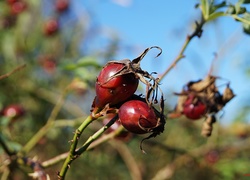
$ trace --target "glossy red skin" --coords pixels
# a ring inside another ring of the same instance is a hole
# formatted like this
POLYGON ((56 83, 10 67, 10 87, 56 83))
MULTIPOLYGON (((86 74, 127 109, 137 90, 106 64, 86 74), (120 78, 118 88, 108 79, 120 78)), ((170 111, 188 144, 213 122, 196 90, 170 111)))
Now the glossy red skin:
POLYGON ((25 110, 24 109, 21 105, 17 104, 14 104, 10 105, 4 108, 2 113, 4 117, 5 116, 13 119, 17 119, 21 117, 25 114, 25 110))
POLYGON ((202 102, 199 100, 197 102, 193 103, 193 101, 195 97, 193 96, 189 96, 187 100, 185 101, 183 110, 183 114, 188 118, 192 120, 197 120, 203 117, 205 114, 207 110, 206 105, 202 102))
POLYGON ((121 122, 121 123, 124 127, 126 129, 130 132, 137 134, 142 134, 147 133, 149 132, 143 128, 151 129, 156 127, 158 123, 158 119, 153 109, 148 106, 148 104, 142 101, 138 100, 132 100, 125 102, 119 109, 119 118, 121 122))
POLYGON ((96 96, 94 106, 97 107, 103 107, 107 104, 113 105, 117 104, 126 100, 133 95, 136 90, 138 86, 139 81, 135 76, 134 74, 127 74, 116 77, 108 81, 109 78, 124 67, 124 65, 123 64, 115 63, 109 63, 102 69, 97 79, 96 85, 95 86, 96 92, 96 96))

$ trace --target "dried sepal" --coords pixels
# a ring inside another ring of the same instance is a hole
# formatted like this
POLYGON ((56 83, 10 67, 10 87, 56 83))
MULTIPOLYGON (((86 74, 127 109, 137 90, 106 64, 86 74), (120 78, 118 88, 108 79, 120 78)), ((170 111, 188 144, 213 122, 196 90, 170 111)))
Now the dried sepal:
POLYGON ((184 91, 183 89, 181 93, 175 93, 175 95, 178 95, 178 99, 177 104, 175 108, 175 113, 182 113, 183 111, 183 105, 187 98, 187 94, 185 90, 184 91))
MULTIPOLYGON (((109 104, 106 104, 104 108, 100 108, 96 107, 92 109, 91 114, 93 120, 96 119, 101 118, 99 117, 106 116, 107 114, 111 114, 113 113, 117 114, 118 113, 118 109, 114 107, 115 108, 110 107, 109 104)), ((93 107, 95 106, 93 105, 92 105, 93 107)))
MULTIPOLYGON (((169 113, 168 118, 178 118, 180 114, 185 115, 187 118, 195 120, 198 115, 198 109, 197 111, 197 116, 194 115, 195 108, 196 102, 202 103, 206 106, 206 110, 204 115, 207 119, 204 121, 201 133, 203 136, 207 137, 211 136, 213 127, 213 123, 216 121, 215 114, 222 110, 229 101, 235 97, 235 95, 227 82, 227 86, 222 94, 220 93, 218 88, 216 85, 216 81, 219 77, 209 75, 201 80, 195 81, 191 81, 186 84, 180 93, 174 93, 179 96, 177 104, 173 112, 169 113), (189 101, 190 97, 193 97, 192 102, 189 101)), ((199 111, 200 114, 204 111, 199 111)))
POLYGON ((192 81, 187 84, 188 90, 189 91, 200 92, 205 90, 210 86, 215 83, 216 77, 212 76, 208 75, 210 76, 207 76, 205 79, 197 81, 192 81))
POLYGON ((232 90, 229 86, 229 83, 227 86, 223 94, 220 93, 215 83, 217 77, 210 75, 203 79, 204 80, 192 81, 188 82, 184 87, 181 93, 174 93, 179 96, 177 104, 175 109, 175 113, 182 113, 183 111, 183 107, 184 103, 189 95, 191 94, 197 97, 196 99, 198 99, 204 103, 206 104, 208 111, 207 109, 207 114, 217 113, 219 111, 232 99, 235 95, 232 90))
POLYGON ((231 99, 235 97, 235 93, 234 95, 233 91, 229 86, 229 84, 228 84, 223 93, 222 99, 224 104, 225 104, 231 100, 231 99))
POLYGON ((211 136, 213 128, 213 124, 216 122, 216 118, 214 114, 209 116, 208 116, 203 123, 201 134, 202 136, 207 137, 211 136))
POLYGON ((164 98, 162 94, 161 96, 159 106, 159 110, 157 110, 154 106, 150 106, 153 108, 155 113, 158 118, 158 120, 157 125, 153 128, 152 128, 150 132, 152 133, 147 137, 143 139, 142 140, 140 144, 140 148, 143 153, 146 153, 143 148, 142 145, 145 140, 155 137, 164 131, 165 124, 166 122, 166 118, 164 114, 164 98))
POLYGON ((151 74, 146 71, 141 69, 140 64, 141 61, 149 51, 150 50, 154 48, 155 48, 160 50, 160 54, 159 52, 156 57, 160 56, 161 52, 162 54, 162 50, 160 47, 156 46, 152 46, 144 50, 144 52, 136 58, 131 61, 128 59, 123 60, 119 61, 111 61, 108 63, 119 63, 124 65, 124 67, 108 79, 108 81, 118 76, 131 73, 135 74, 135 75, 140 81, 146 85, 146 94, 147 100, 149 100, 150 97, 153 97, 151 101, 149 101, 148 102, 149 105, 152 101, 156 101, 157 94, 159 82, 159 79, 152 76, 152 74, 156 74, 155 73, 151 73, 151 74), (152 84, 151 82, 152 80, 152 84))

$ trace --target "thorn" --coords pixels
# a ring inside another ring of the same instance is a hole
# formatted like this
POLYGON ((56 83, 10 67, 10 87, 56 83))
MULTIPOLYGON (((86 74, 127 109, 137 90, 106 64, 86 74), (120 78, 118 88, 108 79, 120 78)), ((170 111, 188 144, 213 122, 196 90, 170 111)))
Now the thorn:
POLYGON ((80 135, 80 132, 77 128, 76 133, 78 135, 80 135))

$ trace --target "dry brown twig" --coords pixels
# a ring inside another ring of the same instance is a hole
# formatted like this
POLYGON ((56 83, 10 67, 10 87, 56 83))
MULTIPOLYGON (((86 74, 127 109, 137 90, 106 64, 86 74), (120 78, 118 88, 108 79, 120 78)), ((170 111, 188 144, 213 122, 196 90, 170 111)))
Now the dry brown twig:
POLYGON ((0 76, 0 80, 5 79, 3 78, 7 78, 13 74, 23 69, 24 67, 25 69, 26 64, 22 64, 24 65, 21 65, 17 67, 8 73, 4 74, 0 76))

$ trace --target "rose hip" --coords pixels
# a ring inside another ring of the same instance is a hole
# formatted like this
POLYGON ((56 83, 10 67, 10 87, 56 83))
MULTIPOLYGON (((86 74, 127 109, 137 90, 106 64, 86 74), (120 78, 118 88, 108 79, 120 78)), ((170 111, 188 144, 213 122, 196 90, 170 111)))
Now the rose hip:
POLYGON ((123 64, 115 63, 108 63, 101 71, 98 77, 97 78, 95 89, 96 89, 96 96, 94 104, 95 107, 103 107, 107 104, 113 105, 117 104, 126 100, 133 95, 136 90, 138 86, 139 81, 135 76, 135 75, 131 73, 127 74, 123 74, 118 76, 114 76, 115 74, 121 70, 124 66, 123 64))
POLYGON ((150 132, 158 125, 158 119, 154 111, 155 110, 148 106, 148 104, 142 101, 138 100, 131 100, 126 102, 120 107, 119 112, 119 116, 121 123, 124 127, 126 129, 130 132, 138 134, 142 134, 150 132))

